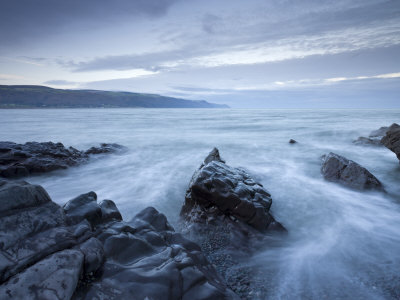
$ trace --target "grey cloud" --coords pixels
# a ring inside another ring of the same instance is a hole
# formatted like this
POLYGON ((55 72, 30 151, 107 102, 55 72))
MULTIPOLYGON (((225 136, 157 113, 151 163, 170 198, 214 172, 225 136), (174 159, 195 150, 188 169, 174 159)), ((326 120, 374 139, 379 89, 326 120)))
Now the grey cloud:
POLYGON ((103 0, 34 0, 2 0, 0 3, 0 36, 2 43, 1 47, 3 48, 21 41, 40 38, 49 34, 64 30, 67 27, 76 23, 87 24, 99 24, 106 25, 112 22, 118 22, 125 19, 143 16, 157 17, 165 14, 167 10, 176 0, 157 0, 153 1, 143 0, 115 0, 111 1, 103 0))
POLYGON ((205 14, 202 20, 202 27, 205 32, 211 34, 217 33, 222 24, 222 19, 219 17, 213 14, 205 14))

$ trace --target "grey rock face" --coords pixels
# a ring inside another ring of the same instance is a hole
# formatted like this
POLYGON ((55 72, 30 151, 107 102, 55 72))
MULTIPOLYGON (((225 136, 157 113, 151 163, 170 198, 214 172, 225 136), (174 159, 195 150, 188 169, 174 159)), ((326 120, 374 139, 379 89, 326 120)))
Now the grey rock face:
POLYGON ((382 185, 378 179, 366 169, 355 162, 347 159, 342 156, 332 153, 323 156, 323 163, 321 168, 321 172, 323 176, 326 180, 337 182, 341 184, 351 188, 360 190, 365 189, 382 189, 382 185))
POLYGON ((99 147, 91 147, 87 152, 80 151, 72 147, 67 148, 61 143, 46 142, 42 143, 34 142, 28 142, 24 144, 18 144, 11 142, 0 142, 0 177, 11 178, 16 178, 38 173, 43 173, 66 168, 86 162, 91 154, 110 153, 120 151, 126 148, 117 144, 103 144, 99 147))
POLYGON ((81 195, 66 203, 63 208, 52 201, 44 189, 24 182, 0 180, 0 299, 147 299, 236 299, 237 297, 226 285, 202 254, 198 245, 185 239, 170 226, 165 216, 152 208, 145 209, 129 222, 123 222, 119 212, 112 200, 106 200, 97 205, 97 195, 93 192, 81 195))
POLYGON ((382 127, 378 129, 371 132, 368 137, 360 137, 356 140, 353 141, 353 143, 357 145, 376 146, 382 146, 381 140, 382 138, 386 133, 389 129, 389 127, 382 127))
POLYGON ((0 180, 0 201, 2 209, 0 213, 0 283, 19 272, 28 266, 33 264, 47 256, 53 253, 76 245, 80 239, 88 233, 89 226, 82 224, 74 226, 67 226, 65 220, 65 216, 62 209, 57 204, 53 203, 48 195, 41 186, 30 185, 25 182, 9 182, 0 180))
MULTIPOLYGON (((262 245, 268 244, 267 239, 271 238, 272 233, 286 232, 283 226, 275 220, 269 212, 272 202, 270 194, 264 189, 262 185, 254 181, 244 170, 227 166, 221 158, 217 149, 213 149, 193 176, 186 194, 185 201, 181 211, 181 215, 184 221, 182 225, 184 234, 200 244, 202 250, 209 261, 213 263, 226 280, 229 287, 233 289, 242 299, 249 299, 254 273, 246 271, 238 265, 240 261, 247 257, 262 245)), ((279 236, 274 235, 273 239, 279 240, 279 236)))
POLYGON ((67 249, 56 253, 49 256, 29 267, 6 282, 0 285, 0 299, 41 299, 54 300, 71 299, 74 293, 81 273, 81 269, 84 255, 80 251, 67 249))
POLYGON ((185 198, 185 202, 182 208, 181 214, 184 218, 193 222, 203 222, 202 220, 218 215, 224 215, 245 223, 258 230, 263 231, 277 224, 269 212, 272 202, 271 195, 264 189, 262 185, 254 181, 244 170, 237 168, 233 168, 227 165, 221 160, 218 150, 214 149, 206 158, 200 169, 196 171, 192 178, 185 198))
POLYGON ((400 125, 393 123, 389 128, 386 133, 386 135, 382 138, 381 143, 389 149, 396 154, 397 157, 400 161, 400 125))
POLYGON ((223 281, 202 254, 198 245, 185 239, 172 228, 165 216, 151 207, 142 211, 129 222, 113 222, 104 227, 97 237, 103 244, 107 259, 103 267, 101 277, 90 285, 82 287, 76 294, 76 299, 237 299, 236 295, 228 289, 223 281))

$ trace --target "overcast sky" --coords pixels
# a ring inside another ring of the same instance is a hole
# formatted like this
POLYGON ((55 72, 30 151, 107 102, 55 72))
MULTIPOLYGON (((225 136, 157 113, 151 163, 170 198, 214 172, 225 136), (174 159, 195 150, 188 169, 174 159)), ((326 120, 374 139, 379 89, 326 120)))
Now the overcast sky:
POLYGON ((60 88, 116 90, 153 93, 192 99, 203 99, 218 103, 226 103, 232 107, 309 108, 400 108, 400 0, 262 0, 112 0, 0 0, 0 84, 36 84, 60 88))

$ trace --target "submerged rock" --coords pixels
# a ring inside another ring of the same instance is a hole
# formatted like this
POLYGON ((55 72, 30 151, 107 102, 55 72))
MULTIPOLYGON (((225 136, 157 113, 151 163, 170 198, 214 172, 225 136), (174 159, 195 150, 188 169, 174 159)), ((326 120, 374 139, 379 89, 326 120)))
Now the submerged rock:
POLYGON ((360 190, 367 189, 382 189, 382 185, 380 181, 372 174, 365 168, 353 161, 349 160, 344 157, 331 152, 330 154, 322 156, 323 162, 321 169, 322 176, 327 180, 337 182, 341 184, 351 188, 360 190))
POLYGON ((93 147, 85 152, 76 149, 72 147, 67 148, 61 143, 45 142, 41 143, 35 142, 28 142, 24 144, 19 144, 11 142, 0 142, 0 177, 11 178, 16 178, 38 173, 43 173, 61 169, 65 169, 69 167, 78 165, 87 161, 90 155, 105 153, 111 153, 124 150, 126 148, 117 144, 101 144, 100 147, 93 147))
POLYGON ((265 190, 261 184, 253 180, 243 169, 230 167, 221 158, 218 150, 214 148, 193 176, 186 194, 185 201, 181 211, 181 216, 183 220, 183 231, 186 235, 200 244, 203 251, 207 257, 217 268, 227 281, 228 285, 244 299, 249 298, 253 277, 252 272, 244 272, 243 268, 237 267, 239 261, 248 256, 266 242, 266 238, 270 237, 273 232, 286 232, 283 226, 273 218, 269 211, 272 203, 271 195, 265 190))
POLYGON ((224 282, 202 254, 198 245, 184 238, 173 229, 164 215, 153 208, 148 208, 140 212, 129 222, 121 221, 121 215, 113 202, 109 199, 97 204, 97 195, 92 192, 77 197, 65 204, 63 208, 53 202, 42 187, 21 181, 0 181, 0 299, 100 299, 237 299, 236 295, 226 287, 224 282))
POLYGON ((368 137, 360 137, 356 140, 353 141, 353 143, 357 145, 382 146, 381 140, 382 138, 386 133, 389 129, 389 127, 382 127, 378 129, 371 132, 368 137))
POLYGON ((396 154, 397 157, 400 161, 400 125, 393 123, 389 128, 386 133, 386 135, 382 138, 381 143, 389 149, 396 154))

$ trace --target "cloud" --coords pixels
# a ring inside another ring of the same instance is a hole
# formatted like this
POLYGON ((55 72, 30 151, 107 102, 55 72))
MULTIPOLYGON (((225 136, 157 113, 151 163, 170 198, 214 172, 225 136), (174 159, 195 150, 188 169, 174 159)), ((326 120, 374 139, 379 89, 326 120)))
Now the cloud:
POLYGON ((50 80, 43 83, 44 84, 48 85, 61 86, 71 86, 80 84, 78 82, 63 80, 50 80))
POLYGON ((83 72, 97 70, 127 70, 140 68, 153 71, 168 69, 201 67, 210 68, 233 65, 245 65, 271 63, 288 60, 299 59, 315 55, 331 55, 340 53, 356 51, 364 49, 389 47, 395 45, 400 45, 400 24, 393 21, 368 27, 357 27, 339 31, 331 31, 316 35, 303 35, 266 42, 235 45, 227 47, 223 46, 205 47, 197 45, 161 52, 100 57, 87 61, 74 62, 70 61, 60 63, 76 72, 83 72))
POLYGON ((5 0, 0 2, 0 36, 3 48, 8 45, 25 40, 41 38, 47 35, 62 31, 75 24, 81 24, 81 28, 85 28, 89 25, 98 25, 105 26, 128 19, 140 17, 158 17, 164 15, 168 9, 177 0, 157 0, 153 1, 143 0, 115 0, 111 1, 105 0, 34 0, 5 0))
POLYGON ((17 75, 9 74, 0 74, 0 79, 1 81, 12 80, 21 80, 25 79, 25 77, 17 75))

